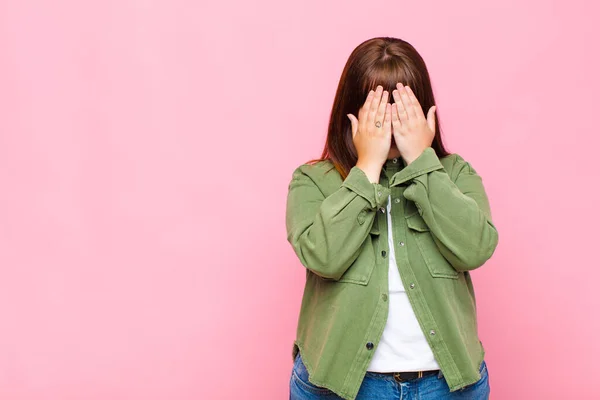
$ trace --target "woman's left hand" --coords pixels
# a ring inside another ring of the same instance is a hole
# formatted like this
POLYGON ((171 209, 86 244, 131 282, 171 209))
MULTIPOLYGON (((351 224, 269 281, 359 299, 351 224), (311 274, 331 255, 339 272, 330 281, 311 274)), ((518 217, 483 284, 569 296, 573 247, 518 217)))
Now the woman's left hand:
POLYGON ((426 148, 431 146, 435 135, 435 114, 436 106, 432 106, 428 111, 427 120, 425 117, 421 106, 415 95, 409 86, 403 86, 402 83, 397 83, 397 89, 392 92, 395 102, 392 106, 392 130, 396 145, 407 165, 416 159, 426 148))

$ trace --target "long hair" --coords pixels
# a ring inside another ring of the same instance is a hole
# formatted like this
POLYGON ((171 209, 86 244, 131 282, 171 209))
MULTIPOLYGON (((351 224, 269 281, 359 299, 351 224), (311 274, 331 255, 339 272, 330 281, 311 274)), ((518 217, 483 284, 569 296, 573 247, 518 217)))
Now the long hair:
MULTIPOLYGON (((377 37, 365 41, 356 47, 350 55, 343 70, 335 96, 329 122, 327 137, 321 158, 311 160, 307 163, 330 160, 344 180, 358 160, 358 156, 352 138, 351 123, 346 114, 351 113, 357 117, 369 91, 380 85, 390 93, 389 100, 393 100, 391 93, 396 87, 397 82, 410 86, 419 102, 426 117, 429 109, 435 102, 429 75, 425 62, 413 46, 404 40, 390 37, 377 37)), ((449 154, 442 142, 440 125, 436 107, 435 118, 436 122, 435 135, 431 146, 440 158, 449 154)))

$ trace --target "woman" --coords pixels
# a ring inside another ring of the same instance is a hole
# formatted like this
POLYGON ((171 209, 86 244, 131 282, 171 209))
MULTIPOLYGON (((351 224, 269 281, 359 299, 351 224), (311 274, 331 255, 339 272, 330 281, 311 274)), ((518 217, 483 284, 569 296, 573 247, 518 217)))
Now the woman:
POLYGON ((365 41, 352 52, 342 74, 334 101, 325 148, 321 158, 300 166, 293 172, 288 192, 286 218, 287 238, 306 271, 306 281, 292 354, 294 361, 290 382, 290 399, 487 399, 490 391, 484 347, 478 336, 475 295, 470 272, 482 266, 492 255, 498 243, 498 233, 492 221, 488 199, 480 177, 471 165, 458 154, 447 152, 442 142, 429 75, 423 59, 411 45, 403 40, 385 37, 365 41))

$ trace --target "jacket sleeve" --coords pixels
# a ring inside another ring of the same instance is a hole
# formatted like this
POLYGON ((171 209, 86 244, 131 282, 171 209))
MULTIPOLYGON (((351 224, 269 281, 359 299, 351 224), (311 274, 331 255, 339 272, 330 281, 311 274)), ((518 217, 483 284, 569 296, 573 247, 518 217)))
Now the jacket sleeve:
POLYGON ((470 271, 482 266, 492 255, 498 243, 498 232, 492 221, 490 206, 481 178, 469 163, 457 154, 450 155, 455 158, 452 170, 453 180, 447 173, 433 149, 429 147, 414 161, 392 177, 391 185, 397 185, 408 181, 409 183, 403 194, 405 198, 415 203, 419 213, 427 225, 440 252, 457 271, 470 271))
POLYGON ((351 168, 346 178, 338 189, 326 197, 306 171, 307 166, 299 166, 293 173, 288 189, 286 208, 286 219, 287 239, 293 248, 301 263, 307 268, 321 277, 338 280, 356 259, 360 252, 362 244, 368 236, 376 216, 377 209, 387 204, 390 189, 378 183, 372 183, 361 169, 355 166, 351 168))

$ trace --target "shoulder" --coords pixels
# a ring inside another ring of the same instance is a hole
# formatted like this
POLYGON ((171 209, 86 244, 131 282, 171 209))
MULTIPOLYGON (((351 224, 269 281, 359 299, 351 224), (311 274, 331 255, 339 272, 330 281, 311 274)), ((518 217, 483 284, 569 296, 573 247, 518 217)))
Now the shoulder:
POLYGON ((468 173, 476 173, 472 166, 470 162, 457 153, 452 153, 439 159, 441 163, 448 174, 454 181, 459 174, 468 173))
POLYGON ((341 175, 336 169, 333 163, 329 160, 322 160, 310 164, 306 163, 299 165, 293 170, 290 182, 289 187, 299 184, 308 184, 318 188, 323 194, 327 193, 341 185, 342 181, 341 175))
POLYGON ((306 163, 300 165, 295 168, 292 173, 292 179, 307 177, 315 181, 319 181, 327 175, 337 175, 339 178, 339 174, 330 160, 322 160, 310 164, 306 163))

